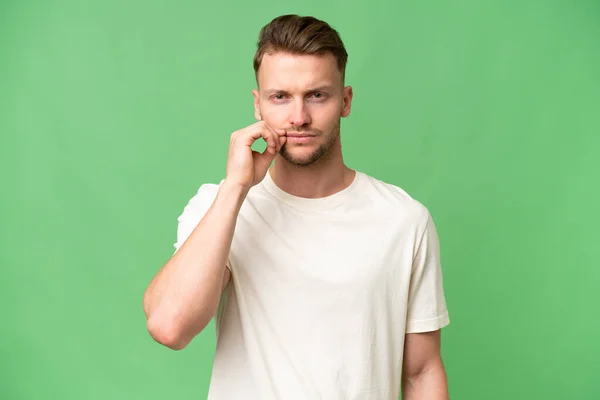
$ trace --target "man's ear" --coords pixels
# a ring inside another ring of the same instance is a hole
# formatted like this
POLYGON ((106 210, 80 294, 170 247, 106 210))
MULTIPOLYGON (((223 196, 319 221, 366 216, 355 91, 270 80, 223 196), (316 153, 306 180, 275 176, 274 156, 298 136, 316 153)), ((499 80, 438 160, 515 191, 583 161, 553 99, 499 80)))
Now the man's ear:
POLYGON ((254 98, 254 113, 255 119, 259 121, 262 120, 261 112, 260 111, 259 98, 259 94, 257 90, 256 89, 252 90, 252 91, 254 98))
POLYGON ((351 104, 353 97, 353 90, 351 86, 346 86, 343 90, 343 104, 341 113, 341 117, 345 117, 349 116, 351 109, 351 104))

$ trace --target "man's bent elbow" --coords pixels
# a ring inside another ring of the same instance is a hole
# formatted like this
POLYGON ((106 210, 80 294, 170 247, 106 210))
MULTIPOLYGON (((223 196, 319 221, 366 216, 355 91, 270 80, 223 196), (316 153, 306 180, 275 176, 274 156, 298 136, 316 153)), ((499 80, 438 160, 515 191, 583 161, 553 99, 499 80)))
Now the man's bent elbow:
POLYGON ((173 350, 182 350, 190 343, 193 337, 188 334, 176 324, 171 322, 161 321, 155 318, 150 317, 147 321, 147 329, 151 337, 160 344, 173 350))

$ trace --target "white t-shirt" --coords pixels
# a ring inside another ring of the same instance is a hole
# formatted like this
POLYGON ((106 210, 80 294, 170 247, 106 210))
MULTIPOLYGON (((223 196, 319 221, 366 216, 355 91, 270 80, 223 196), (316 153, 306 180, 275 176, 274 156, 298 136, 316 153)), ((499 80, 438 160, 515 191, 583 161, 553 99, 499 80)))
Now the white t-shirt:
MULTIPOLYGON (((215 320, 217 331, 217 345, 208 400, 310 400, 314 399, 339 400, 395 400, 399 397, 405 334, 436 330, 450 324, 444 294, 437 232, 428 210, 399 187, 388 184, 358 171, 352 184, 344 190, 325 198, 311 199, 296 197, 281 190, 268 173, 262 182, 251 189, 240 211, 228 261, 233 279, 223 294, 215 320)), ((186 206, 179 220, 176 250, 182 245, 213 202, 218 190, 217 184, 204 184, 186 206)))

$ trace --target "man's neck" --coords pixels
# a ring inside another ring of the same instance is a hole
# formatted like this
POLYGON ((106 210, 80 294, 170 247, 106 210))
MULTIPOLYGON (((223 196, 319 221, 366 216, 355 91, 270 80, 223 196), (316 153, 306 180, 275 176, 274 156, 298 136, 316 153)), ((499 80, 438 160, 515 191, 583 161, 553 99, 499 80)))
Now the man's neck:
POLYGON ((354 179, 356 172, 347 167, 341 158, 339 157, 309 166, 298 166, 290 163, 278 156, 273 167, 269 171, 272 179, 277 186, 284 191, 294 196, 306 198, 320 198, 332 195, 348 187, 354 179))

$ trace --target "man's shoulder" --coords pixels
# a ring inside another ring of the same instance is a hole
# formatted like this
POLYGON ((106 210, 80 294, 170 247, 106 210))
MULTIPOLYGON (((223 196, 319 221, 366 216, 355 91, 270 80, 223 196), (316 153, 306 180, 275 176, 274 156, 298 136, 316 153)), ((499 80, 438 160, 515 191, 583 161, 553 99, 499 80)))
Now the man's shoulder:
POLYGON ((184 209, 184 213, 193 214, 199 213, 201 214, 207 211, 215 200, 222 182, 219 183, 209 182, 199 184, 191 195, 188 195, 184 209))
POLYGON ((393 182, 389 180, 385 180, 366 173, 362 173, 368 189, 369 195, 376 204, 393 212, 404 212, 418 219, 429 219, 429 210, 425 205, 406 190, 401 184, 393 182))
POLYGON ((196 192, 191 199, 197 198, 195 199, 207 199, 214 198, 217 194, 220 187, 223 181, 219 182, 211 182, 201 183, 198 187, 196 192))

